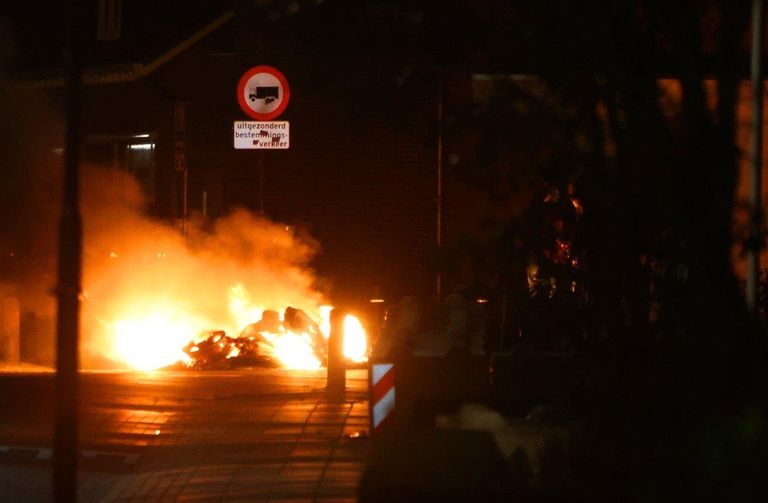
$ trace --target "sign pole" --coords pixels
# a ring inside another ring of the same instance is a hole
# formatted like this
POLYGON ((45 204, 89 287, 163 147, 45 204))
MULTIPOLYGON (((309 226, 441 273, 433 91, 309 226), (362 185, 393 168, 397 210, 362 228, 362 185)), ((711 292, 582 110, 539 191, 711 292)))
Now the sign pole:
POLYGON ((259 150, 258 169, 259 167, 259 204, 260 216, 264 218, 264 155, 263 150, 259 150))
POLYGON ((186 102, 176 102, 174 106, 174 166, 176 178, 176 196, 177 200, 176 211, 176 216, 178 220, 178 224, 183 234, 187 235, 188 215, 189 210, 188 193, 188 167, 186 159, 186 145, 185 143, 187 104, 186 102))
MULTIPOLYGON (((260 216, 264 219, 264 155, 262 150, 260 150, 258 159, 259 169, 259 204, 260 216)), ((257 47, 258 61, 261 62, 263 61, 263 41, 261 37, 257 40, 257 47)))

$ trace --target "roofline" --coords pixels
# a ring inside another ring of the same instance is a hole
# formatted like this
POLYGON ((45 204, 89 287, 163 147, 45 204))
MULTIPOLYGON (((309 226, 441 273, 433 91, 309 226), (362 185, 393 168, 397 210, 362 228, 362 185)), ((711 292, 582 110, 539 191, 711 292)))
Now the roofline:
POLYGON ((229 10, 207 25, 174 47, 146 65, 140 65, 139 74, 136 78, 142 77, 151 73, 213 32, 234 18, 234 10, 229 10))
MULTIPOLYGON (((234 10, 229 10, 210 23, 169 49, 147 64, 139 63, 129 63, 113 65, 106 65, 87 67, 83 73, 82 82, 87 85, 96 85, 133 82, 150 74, 221 27, 234 18, 234 10)), ((47 78, 29 78, 36 87, 59 87, 65 85, 65 78, 59 76, 47 78)))

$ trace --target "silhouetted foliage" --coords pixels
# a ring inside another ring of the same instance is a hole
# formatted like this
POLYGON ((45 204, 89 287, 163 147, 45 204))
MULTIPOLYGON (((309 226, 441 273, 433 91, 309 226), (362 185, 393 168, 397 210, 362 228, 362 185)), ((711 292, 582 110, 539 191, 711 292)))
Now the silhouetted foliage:
MULTIPOLYGON (((481 242, 466 240, 452 252, 474 263, 473 288, 491 291, 507 314, 507 340, 540 332, 550 339, 543 347, 575 348, 588 364, 576 394, 560 406, 578 416, 581 425, 569 453, 575 481, 627 489, 641 499, 754 499, 762 492, 758 470, 766 460, 766 358, 764 333, 748 316, 731 263, 733 218, 738 156, 734 143, 737 82, 745 77, 749 12, 747 0, 625 1, 566 2, 546 0, 523 4, 489 1, 444 3, 380 1, 372 3, 326 2, 306 16, 306 37, 322 52, 341 46, 357 47, 362 79, 355 84, 367 88, 372 81, 381 87, 378 97, 412 85, 430 87, 443 75, 476 73, 503 76, 485 106, 448 109, 444 133, 448 139, 471 138, 468 155, 459 155, 454 167, 457 176, 485 191, 492 206, 507 210, 490 215, 483 228, 490 237, 481 242), (672 117, 663 109, 659 79, 672 76, 679 84, 679 109, 672 117), (705 90, 703 79, 715 77, 717 88, 705 90), (527 81, 505 78, 515 74, 536 75, 527 81)), ((380 100, 358 104, 364 109, 387 108, 380 100)))

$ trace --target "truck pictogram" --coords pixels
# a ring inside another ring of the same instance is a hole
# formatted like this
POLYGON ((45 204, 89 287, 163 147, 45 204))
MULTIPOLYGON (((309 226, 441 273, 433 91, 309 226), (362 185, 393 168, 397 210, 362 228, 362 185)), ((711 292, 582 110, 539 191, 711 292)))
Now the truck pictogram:
POLYGON ((267 105, 268 104, 271 103, 279 98, 279 88, 276 86, 258 86, 254 88, 249 88, 248 92, 248 96, 249 100, 253 103, 258 99, 263 99, 267 105))

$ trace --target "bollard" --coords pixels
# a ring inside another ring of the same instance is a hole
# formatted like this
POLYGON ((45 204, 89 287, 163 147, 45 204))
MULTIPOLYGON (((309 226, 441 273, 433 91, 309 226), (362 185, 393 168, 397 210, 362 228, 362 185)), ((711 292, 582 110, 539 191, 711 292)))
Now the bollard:
POLYGON ((328 343, 327 385, 326 389, 328 398, 332 400, 340 401, 344 400, 346 383, 346 365, 343 352, 344 330, 343 326, 344 324, 345 312, 340 309, 333 309, 330 314, 330 331, 328 343))
POLYGON ((4 362, 13 365, 20 364, 20 302, 19 297, 14 288, 8 284, 0 282, 0 362, 4 362))
POLYGON ((395 367, 393 363, 389 362, 371 362, 369 366, 369 388, 370 392, 369 403, 369 415, 371 423, 371 435, 383 430, 392 420, 392 414, 395 408, 395 367))

